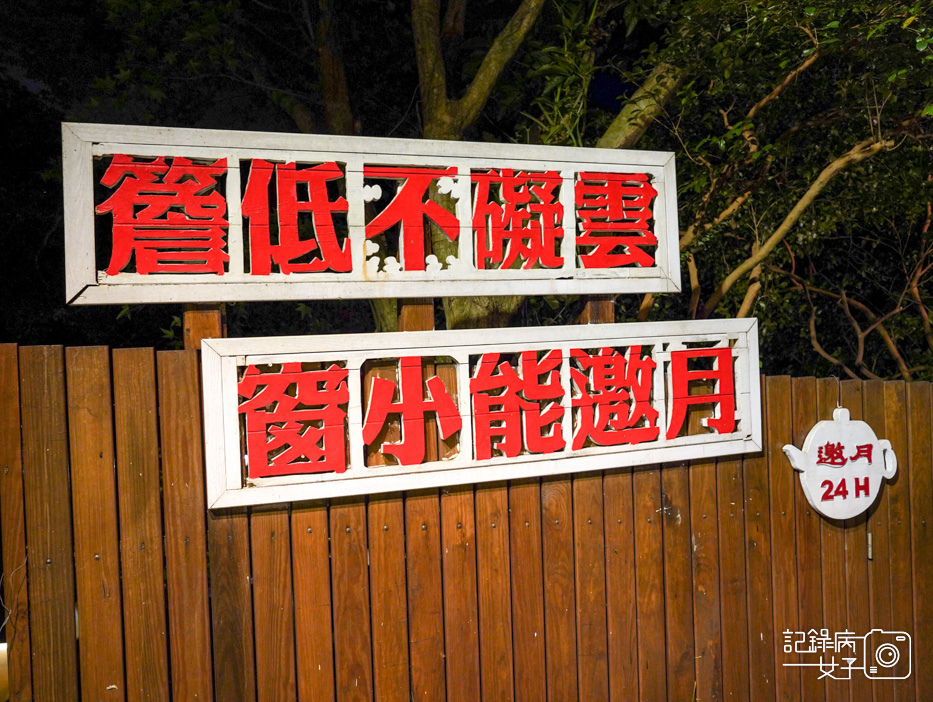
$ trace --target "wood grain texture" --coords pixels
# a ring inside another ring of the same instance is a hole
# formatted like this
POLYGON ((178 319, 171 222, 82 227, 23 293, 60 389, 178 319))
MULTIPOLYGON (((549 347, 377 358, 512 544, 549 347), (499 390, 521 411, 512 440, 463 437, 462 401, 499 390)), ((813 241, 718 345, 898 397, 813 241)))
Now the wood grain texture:
POLYGON ((23 702, 32 698, 32 686, 27 569, 27 549, 22 456, 20 400, 17 345, 13 344, 0 344, 0 531, 2 542, 3 602, 8 609, 5 615, 6 622, 7 664, 9 699, 14 702, 23 702))
POLYGON ((79 699, 75 615, 75 591, 71 504, 63 352, 61 346, 21 347, 19 361, 22 420, 22 448, 26 525, 28 540, 28 588, 33 681, 32 692, 36 700, 75 700, 79 699))
POLYGON ((577 665, 573 522, 571 484, 569 478, 549 478, 541 481, 545 625, 547 695, 549 701, 576 699, 578 690, 577 665))
POLYGON ((441 491, 441 538, 442 552, 445 647, 446 652, 447 698, 450 702, 457 700, 472 702, 480 698, 480 675, 476 559, 476 533, 473 486, 459 486, 441 491))
MULTIPOLYGON (((741 459, 719 459, 716 466, 719 525, 720 601, 722 676, 722 700, 749 700, 749 678, 750 660, 749 656, 746 549, 743 463, 741 459)), ((763 577, 756 572, 753 577, 763 577)))
POLYGON ((171 682, 174 699, 211 700, 213 692, 210 622, 207 579, 204 474, 197 353, 193 351, 164 351, 157 354, 157 370, 162 457, 166 576, 167 583, 171 682))
POLYGON ((369 579, 367 557, 366 506, 361 500, 334 501, 330 510, 330 526, 332 557, 332 594, 334 625, 335 681, 338 700, 373 700, 372 659, 372 641, 370 619, 369 579))
POLYGON ((797 586, 795 493, 798 479, 783 453, 782 447, 793 440, 791 392, 791 379, 786 376, 767 377, 766 429, 767 435, 766 451, 770 485, 771 561, 775 658, 775 695, 778 700, 801 700, 799 669, 783 665, 798 662, 798 655, 785 653, 783 631, 798 631, 799 614, 797 604, 797 586))
POLYGON ((606 564, 602 473, 577 475, 572 479, 574 539, 574 570, 575 578, 578 684, 578 699, 583 700, 606 700, 609 696, 608 643, 606 603, 606 564))
MULTIPOLYGON (((889 515, 887 495, 891 483, 885 485, 868 514, 867 523, 872 545, 872 557, 868 559, 870 627, 891 631, 893 626, 891 568, 891 546, 889 536, 889 515)), ((885 398, 884 383, 880 381, 865 381, 863 385, 863 420, 869 424, 879 438, 886 438, 885 398)), ((874 702, 887 702, 895 699, 893 681, 876 679, 871 682, 874 702)))
POLYGON ((295 599, 295 627, 298 697, 301 702, 329 702, 335 699, 333 631, 328 509, 326 504, 318 502, 293 507, 291 518, 292 563, 295 599))
MULTIPOLYGON (((823 627, 821 560, 821 517, 808 503, 795 471, 790 471, 794 477, 797 536, 797 574, 799 625, 802 631, 819 630, 823 627)), ((814 378, 795 378, 792 382, 793 421, 794 445, 801 448, 807 435, 817 420, 816 393, 816 382, 814 378)), ((822 699, 825 692, 825 683, 812 669, 800 668, 801 694, 805 700, 822 699)))
POLYGON ((427 702, 446 699, 446 681, 441 556, 440 519, 439 500, 436 491, 410 492, 405 499, 405 513, 410 663, 411 667, 411 699, 417 702, 427 702))
MULTIPOLYGON (((845 537, 847 600, 847 629, 854 632, 867 632, 871 629, 870 618, 867 535, 867 513, 845 521, 845 537)), ((861 420, 863 416, 862 382, 854 380, 847 380, 840 383, 840 404, 850 410, 851 420, 861 420)), ((871 680, 863 675, 855 675, 849 682, 849 702, 862 702, 872 698, 871 680)))
POLYGON ((609 675, 609 700, 620 702, 637 699, 638 691, 637 600, 636 589, 633 484, 632 470, 607 471, 603 479, 606 576, 606 590, 608 643, 607 656, 609 675))
POLYGON ((126 656, 126 698, 132 702, 147 700, 160 701, 169 698, 169 687, 165 585, 164 576, 162 510, 156 391, 155 357, 152 349, 115 349, 112 354, 117 483, 120 521, 120 538, 126 656))
MULTIPOLYGON (((889 381, 884 384, 885 433, 898 460, 898 472, 893 481, 887 481, 881 498, 888 501, 890 551, 889 556, 892 594, 891 609, 893 631, 911 632, 914 623, 913 608, 911 549, 911 518, 910 485, 913 468, 908 443, 908 414, 907 389, 904 381, 889 381)), ((917 693, 914 675, 894 681, 895 700, 913 700, 917 693)))
POLYGON ((285 507, 253 508, 249 519, 252 568, 254 625, 255 629, 256 688, 259 702, 293 702, 297 697, 294 631, 294 600, 293 596, 289 513, 285 507))
POLYGON ((660 469, 635 470, 633 477, 633 509, 636 571, 638 673, 639 699, 643 702, 667 699, 666 638, 660 634, 665 631, 664 570, 664 559, 659 557, 663 550, 663 522, 660 516, 663 505, 660 469))
POLYGON ((480 661, 482 700, 513 700, 512 614, 510 592, 510 531, 508 491, 504 482, 477 486, 475 494, 480 661))
POLYGON ((79 652, 81 690, 83 699, 108 700, 126 700, 123 641, 114 639, 113 632, 123 630, 123 620, 117 522, 116 476, 114 469, 114 437, 109 350, 105 347, 74 347, 66 350, 67 395, 74 535, 74 552, 80 641, 79 652))
POLYGON ((185 349, 199 350, 203 339, 210 338, 221 338, 225 336, 225 327, 223 305, 207 304, 187 304, 184 309, 183 322, 183 340, 185 349))
POLYGON ((688 468, 684 463, 668 465, 661 472, 662 490, 660 511, 656 516, 663 524, 664 600, 666 631, 667 693, 669 699, 690 699, 694 693, 696 677, 695 668, 691 527, 688 468))
POLYGON ((401 494, 390 494, 371 497, 368 507, 368 515, 374 675, 375 695, 378 700, 408 700, 410 692, 408 637, 408 616, 406 598, 404 507, 401 494))
POLYGON ((931 394, 929 383, 914 382, 908 385, 907 392, 910 480, 911 559, 913 586, 913 636, 915 670, 914 675, 918 702, 922 699, 926 691, 933 690, 933 662, 927 653, 933 649, 933 550, 930 546, 933 535, 933 471, 931 465, 933 454, 933 436, 931 432, 931 394))
MULTIPOLYGON (((845 552, 845 535, 844 522, 821 518, 820 523, 821 541, 821 562, 823 625, 830 632, 847 631, 847 598, 849 590, 846 581, 845 552)), ((817 380, 817 421, 832 420, 833 412, 839 402, 839 392, 838 381, 833 378, 817 380)), ((849 697, 849 681, 826 678, 825 683, 825 697, 828 702, 845 702, 849 697)))

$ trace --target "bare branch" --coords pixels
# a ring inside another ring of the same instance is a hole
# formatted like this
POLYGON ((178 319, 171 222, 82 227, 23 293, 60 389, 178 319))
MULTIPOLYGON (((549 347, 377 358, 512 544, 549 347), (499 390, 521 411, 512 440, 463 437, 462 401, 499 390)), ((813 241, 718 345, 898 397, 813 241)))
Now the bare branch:
POLYGON ((759 111, 770 102, 777 98, 796 78, 819 58, 821 50, 817 49, 795 69, 788 74, 768 95, 763 98, 750 109, 746 116, 746 120, 752 120, 759 111))
POLYGON ((661 63, 653 70, 644 83, 623 106, 619 113, 596 144, 596 148, 632 148, 638 141, 650 125, 661 113, 666 103, 680 85, 686 72, 667 63, 661 63))
MULTIPOLYGON (((326 121, 329 133, 344 135, 352 135, 357 132, 351 108, 343 63, 337 38, 330 29, 334 18, 331 0, 319 0, 320 17, 313 29, 319 62, 326 121)), ((311 22, 306 0, 305 5, 306 22, 311 26, 311 22)))
POLYGON ((642 322, 647 321, 651 310, 653 307, 655 300, 655 295, 652 293, 648 293, 644 295, 637 314, 637 321, 642 322))
POLYGON ((829 164, 819 175, 806 192, 794 206, 771 236, 766 240, 757 252, 753 254, 726 276, 710 297, 704 307, 702 317, 709 317, 726 294, 738 280, 759 265, 786 236, 803 213, 830 182, 835 175, 849 166, 874 156, 884 147, 893 145, 891 141, 879 141, 865 140, 829 164))
POLYGON ((439 0, 412 0, 412 24, 422 103, 425 117, 425 136, 429 138, 444 138, 444 133, 449 131, 451 124, 451 113, 447 92, 445 67, 441 51, 440 37, 439 0))
MULTIPOLYGON (((456 119, 456 126, 461 131, 474 122, 487 101, 494 85, 505 65, 510 61, 539 16, 545 0, 524 0, 496 38, 484 58, 473 80, 463 97, 453 103, 452 111, 456 119)), ((425 0, 413 0, 413 7, 425 4, 425 0)), ((437 10, 435 1, 434 6, 434 16, 436 22, 437 10)), ((419 57, 419 73, 421 64, 419 57)))
MULTIPOLYGON (((736 318, 746 318, 750 313, 756 298, 761 288, 760 275, 761 277, 761 263, 753 269, 748 289, 739 310, 736 315, 736 318)), ((756 242, 752 250, 753 254, 757 251, 760 245, 756 242)))
POLYGON ((698 275, 698 271, 693 253, 687 257, 688 272, 691 289, 691 296, 689 306, 689 314, 691 318, 695 318, 700 298, 701 290, 698 275))

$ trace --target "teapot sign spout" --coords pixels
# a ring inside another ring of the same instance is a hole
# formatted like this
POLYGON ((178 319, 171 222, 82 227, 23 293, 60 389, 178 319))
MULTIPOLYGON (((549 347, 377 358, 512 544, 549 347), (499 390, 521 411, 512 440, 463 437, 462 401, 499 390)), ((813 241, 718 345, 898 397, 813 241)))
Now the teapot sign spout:
POLYGON ((801 450, 791 444, 787 445, 783 446, 783 451, 794 469, 801 472, 806 471, 809 465, 809 456, 801 450))

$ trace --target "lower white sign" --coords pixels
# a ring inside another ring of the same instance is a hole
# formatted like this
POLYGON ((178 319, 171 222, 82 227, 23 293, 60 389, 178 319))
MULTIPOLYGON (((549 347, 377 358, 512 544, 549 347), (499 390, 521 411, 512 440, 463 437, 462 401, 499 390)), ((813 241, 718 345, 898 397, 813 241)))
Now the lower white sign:
POLYGON ((296 501, 508 479, 728 455, 761 450, 761 419, 756 320, 725 320, 376 334, 204 340, 202 348, 208 505, 213 508, 296 501))
POLYGON ((897 468, 897 461, 889 441, 878 439, 869 425, 861 420, 851 420, 848 409, 840 407, 833 411, 833 421, 820 421, 810 431, 801 450, 791 445, 785 445, 783 449, 794 469, 800 473, 801 485, 809 503, 817 512, 827 517, 840 520, 852 518, 868 510, 880 492, 884 480, 894 478, 897 468))

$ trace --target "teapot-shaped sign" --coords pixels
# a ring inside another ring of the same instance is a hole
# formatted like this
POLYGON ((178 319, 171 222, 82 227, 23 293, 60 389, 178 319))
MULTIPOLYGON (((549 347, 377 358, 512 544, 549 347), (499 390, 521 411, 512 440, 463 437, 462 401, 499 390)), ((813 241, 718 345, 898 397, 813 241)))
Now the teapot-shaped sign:
POLYGON ((869 425, 861 420, 851 421, 848 409, 839 407, 833 411, 833 421, 820 421, 810 431, 801 450, 789 444, 782 447, 794 469, 800 473, 801 485, 809 503, 816 511, 829 518, 841 520, 854 517, 868 510, 880 492, 884 479, 891 479, 896 475, 897 461, 889 441, 878 439, 869 425))

